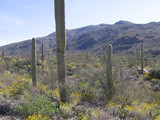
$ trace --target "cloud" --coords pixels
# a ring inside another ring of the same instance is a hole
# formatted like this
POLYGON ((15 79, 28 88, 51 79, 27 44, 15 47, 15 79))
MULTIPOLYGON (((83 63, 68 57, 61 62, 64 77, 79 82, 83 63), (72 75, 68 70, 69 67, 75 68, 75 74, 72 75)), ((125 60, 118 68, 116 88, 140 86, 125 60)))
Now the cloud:
POLYGON ((16 0, 8 0, 11 2, 23 8, 29 9, 33 9, 38 10, 41 8, 38 7, 26 5, 16 0))
POLYGON ((6 15, 0 14, 0 27, 1 25, 0 30, 1 35, 3 30, 3 33, 5 31, 10 32, 14 32, 18 30, 25 25, 25 22, 21 19, 20 18, 8 15, 6 15))
POLYGON ((8 23, 16 25, 24 25, 25 24, 23 20, 17 17, 6 15, 0 14, 0 21, 2 21, 4 23, 8 23))
POLYGON ((18 30, 17 28, 8 26, 2 26, 4 27, 0 27, 0 30, 5 30, 10 32, 14 32, 18 30))

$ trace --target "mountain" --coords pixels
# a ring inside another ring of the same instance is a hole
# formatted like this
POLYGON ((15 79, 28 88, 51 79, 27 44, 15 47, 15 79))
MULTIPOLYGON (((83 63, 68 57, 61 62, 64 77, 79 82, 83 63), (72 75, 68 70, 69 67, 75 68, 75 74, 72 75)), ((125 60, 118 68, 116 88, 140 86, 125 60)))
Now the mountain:
POLYGON ((116 21, 115 25, 124 24, 134 24, 128 21, 124 21, 122 20, 117 22, 116 21))
MULTIPOLYGON (((160 22, 153 22, 146 24, 136 24, 126 21, 119 21, 112 25, 108 24, 93 25, 75 29, 69 30, 67 30, 67 52, 69 53, 86 52, 98 54, 102 53, 107 50, 107 46, 110 42, 113 46, 114 50, 114 54, 119 54, 117 55, 126 54, 134 54, 137 47, 140 48, 140 44, 143 43, 145 49, 145 53, 150 54, 153 56, 157 56, 160 55, 160 22)), ((5 50, 5 54, 10 55, 16 55, 21 54, 25 55, 25 54, 29 55, 31 50, 31 40, 27 40, 25 41, 11 44, 0 47, 0 51, 5 50)), ((49 36, 41 37, 37 38, 37 52, 41 53, 40 52, 40 49, 41 43, 44 43, 46 53, 55 53, 56 49, 56 34, 54 31, 54 33, 47 35, 49 36)))

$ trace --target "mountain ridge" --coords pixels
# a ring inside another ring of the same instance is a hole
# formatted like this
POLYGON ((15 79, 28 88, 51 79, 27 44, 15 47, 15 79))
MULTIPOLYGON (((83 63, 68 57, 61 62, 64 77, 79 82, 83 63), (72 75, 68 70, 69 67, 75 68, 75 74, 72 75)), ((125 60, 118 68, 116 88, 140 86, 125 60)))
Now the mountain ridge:
MULTIPOLYGON (((145 47, 145 52, 154 56, 160 55, 160 53, 156 54, 154 55, 155 51, 159 51, 157 44, 159 44, 160 42, 160 22, 152 22, 145 24, 136 24, 126 21, 119 21, 114 24, 106 24, 92 25, 74 29, 68 30, 66 30, 67 40, 67 52, 70 53, 83 52, 81 53, 89 52, 97 54, 103 53, 103 51, 106 51, 107 46, 109 43, 113 45, 114 51, 114 53, 119 55, 124 54, 133 54, 135 53, 135 49, 140 46, 139 44, 143 43, 145 47)), ((26 40, 21 42, 14 43, 0 47, 0 51, 5 50, 5 53, 8 55, 30 54, 31 44, 31 38, 30 40, 26 40)), ((56 33, 54 32, 44 37, 40 37, 36 38, 37 44, 37 52, 40 51, 40 47, 42 42, 44 43, 45 49, 45 53, 55 53, 56 49, 56 33)))

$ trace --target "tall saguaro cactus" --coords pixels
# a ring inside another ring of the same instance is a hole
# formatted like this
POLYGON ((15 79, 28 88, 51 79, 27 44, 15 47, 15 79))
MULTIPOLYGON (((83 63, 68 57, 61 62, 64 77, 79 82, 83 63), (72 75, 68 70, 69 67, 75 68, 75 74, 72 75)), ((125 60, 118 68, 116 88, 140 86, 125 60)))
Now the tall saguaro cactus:
POLYGON ((107 61, 107 86, 106 84, 107 88, 107 91, 104 91, 108 93, 107 94, 108 99, 112 99, 111 98, 113 94, 113 83, 112 70, 112 53, 113 49, 111 44, 109 44, 108 47, 107 61))
POLYGON ((41 47, 41 56, 42 66, 42 70, 44 67, 44 56, 45 58, 44 51, 44 46, 42 42, 41 47))
POLYGON ((65 59, 66 43, 66 38, 65 21, 65 0, 55 0, 55 13, 56 29, 56 38, 57 54, 57 67, 58 79, 60 86, 60 97, 62 102, 66 102, 67 101, 67 97, 66 82, 66 74, 65 59))
POLYGON ((32 63, 31 61, 32 65, 31 67, 32 75, 32 82, 33 86, 36 86, 37 84, 36 80, 37 76, 36 62, 36 42, 35 38, 32 38, 32 63))
POLYGON ((142 43, 141 45, 141 72, 143 75, 144 63, 144 54, 143 56, 144 47, 142 43))
POLYGON ((123 63, 121 61, 120 66, 120 80, 122 81, 124 78, 124 72, 123 67, 123 63))
POLYGON ((110 44, 109 43, 108 48, 107 61, 107 76, 108 82, 111 81, 112 81, 112 45, 110 44))
POLYGON ((4 58, 4 50, 2 50, 2 58, 4 58))
POLYGON ((137 67, 139 64, 139 51, 137 47, 136 49, 136 57, 137 67))

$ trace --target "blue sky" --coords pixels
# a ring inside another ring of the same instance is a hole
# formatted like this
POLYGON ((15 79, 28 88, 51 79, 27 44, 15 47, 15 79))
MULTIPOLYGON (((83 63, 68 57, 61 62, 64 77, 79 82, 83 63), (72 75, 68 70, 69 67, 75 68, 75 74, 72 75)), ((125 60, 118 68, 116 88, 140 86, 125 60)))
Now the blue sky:
MULTIPOLYGON (((109 24, 113 24, 120 20, 125 20, 136 23, 148 23, 153 21, 158 22, 160 21, 160 0, 66 0, 66 29, 72 29, 81 27, 89 25, 95 25, 103 23, 109 24)), ((7 44, 21 41, 29 39, 33 37, 40 37, 45 36, 55 31, 54 8, 54 0, 0 0, 0 46, 7 44)))

